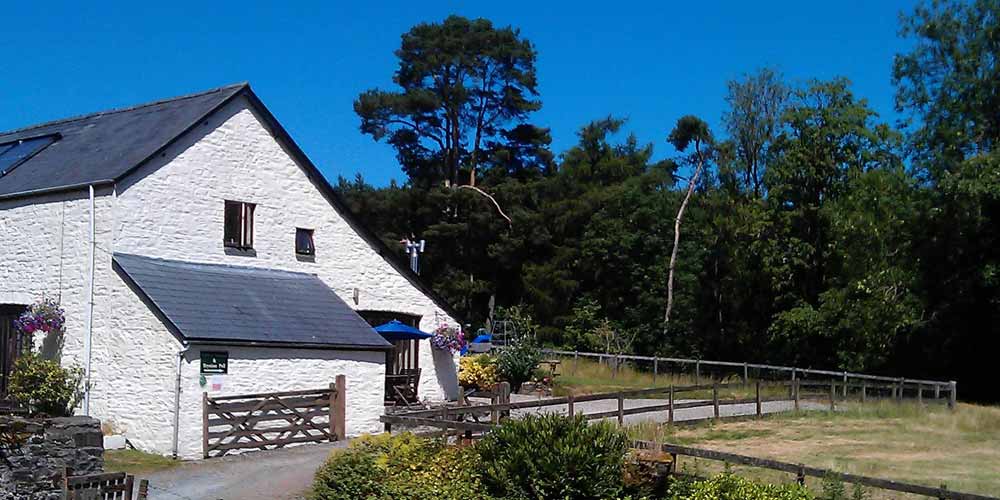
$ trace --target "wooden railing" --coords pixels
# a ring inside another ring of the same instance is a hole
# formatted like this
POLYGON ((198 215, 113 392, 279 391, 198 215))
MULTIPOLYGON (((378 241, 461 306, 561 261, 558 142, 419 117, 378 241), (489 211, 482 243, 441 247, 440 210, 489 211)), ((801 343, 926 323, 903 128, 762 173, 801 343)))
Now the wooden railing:
POLYGON ((861 387, 863 383, 868 383, 871 390, 880 387, 893 389, 893 398, 903 398, 909 395, 915 399, 923 399, 932 394, 935 400, 947 395, 949 406, 953 407, 957 402, 957 382, 883 376, 844 371, 837 371, 743 362, 722 361, 684 358, 615 354, 543 349, 546 354, 576 359, 583 358, 594 358, 599 361, 610 361, 614 375, 622 361, 646 362, 655 382, 658 377, 669 372, 671 364, 687 368, 694 374, 696 384, 700 384, 703 378, 713 378, 711 375, 704 377, 703 368, 716 368, 723 369, 739 377, 744 382, 762 378, 762 372, 783 372, 789 381, 798 380, 807 375, 818 376, 837 381, 842 390, 861 387))
POLYGON ((731 464, 775 470, 795 474, 799 483, 804 484, 806 477, 827 478, 843 482, 892 491, 950 500, 1000 500, 998 498, 976 494, 953 491, 945 488, 936 488, 886 479, 863 476, 779 461, 705 449, 645 441, 633 441, 633 448, 659 451, 673 455, 675 464, 678 455, 725 462, 731 464))
POLYGON ((205 458, 224 455, 233 450, 282 448, 291 444, 323 442, 345 439, 345 412, 346 384, 344 375, 339 375, 328 388, 219 397, 213 398, 203 393, 203 454, 205 458))

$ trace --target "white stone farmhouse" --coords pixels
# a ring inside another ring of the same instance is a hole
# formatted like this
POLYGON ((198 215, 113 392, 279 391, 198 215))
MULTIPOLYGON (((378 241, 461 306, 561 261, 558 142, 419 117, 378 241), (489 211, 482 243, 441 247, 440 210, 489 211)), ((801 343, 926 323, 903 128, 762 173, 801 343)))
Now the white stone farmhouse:
MULTIPOLYGON (((455 397, 454 358, 431 349, 426 340, 388 342, 369 327, 395 318, 429 332, 441 324, 456 324, 455 316, 409 269, 393 260, 387 247, 354 220, 324 178, 246 83, 162 101, 42 124, 0 134, 0 341, 7 343, 12 334, 11 322, 25 307, 43 296, 58 299, 66 313, 62 362, 87 368, 90 386, 79 412, 88 412, 144 450, 194 459, 202 453, 202 394, 226 395, 326 387, 339 374, 347 375, 347 435, 380 430, 386 374, 420 367, 419 398, 437 400, 455 397), (226 374, 203 374, 203 354, 228 357, 226 374)), ((5 347, 0 362, 6 383, 12 356, 5 347)))

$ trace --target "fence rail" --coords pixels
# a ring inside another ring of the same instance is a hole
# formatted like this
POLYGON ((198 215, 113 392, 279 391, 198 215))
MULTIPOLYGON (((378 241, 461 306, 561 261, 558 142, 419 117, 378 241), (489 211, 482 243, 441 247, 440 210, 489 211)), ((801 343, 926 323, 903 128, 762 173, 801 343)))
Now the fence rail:
POLYGON ((344 375, 338 375, 335 382, 327 388, 218 397, 210 397, 203 392, 203 458, 224 455, 233 450, 282 448, 291 444, 344 440, 345 434, 346 383, 344 375))
POLYGON ((725 462, 733 464, 774 470, 796 474, 799 482, 803 484, 806 477, 831 478, 844 482, 893 491, 951 500, 1000 500, 994 497, 954 491, 943 488, 938 488, 840 472, 773 460, 754 457, 719 451, 645 441, 633 441, 633 448, 661 451, 675 457, 679 455, 725 462))
MULTIPOLYGON (((949 406, 954 406, 957 402, 957 382, 883 376, 843 371, 836 371, 766 364, 684 358, 599 353, 548 349, 542 349, 543 354, 577 358, 596 358, 600 361, 613 360, 616 368, 621 361, 642 361, 651 362, 654 379, 660 374, 661 363, 694 366, 696 383, 700 384, 703 367, 719 367, 742 369, 741 379, 746 383, 750 378, 750 370, 768 370, 789 373, 792 381, 800 379, 802 375, 816 375, 835 378, 841 381, 843 390, 853 387, 861 387, 860 383, 853 385, 849 384, 850 380, 888 382, 890 389, 893 384, 900 393, 908 388, 916 390, 917 397, 922 399, 924 391, 932 391, 936 400, 943 394, 947 394, 949 406)), ((868 388, 875 388, 879 386, 868 386, 868 388)))
MULTIPOLYGON (((471 404, 422 410, 407 410, 385 415, 379 418, 389 433, 393 425, 408 426, 421 426, 470 432, 486 431, 514 410, 564 406, 568 415, 573 416, 579 414, 588 420, 616 418, 619 425, 623 425, 625 416, 647 413, 667 412, 667 423, 674 423, 675 411, 692 408, 713 407, 712 415, 701 420, 721 418, 721 409, 727 406, 754 404, 754 415, 761 416, 765 413, 762 404, 772 402, 794 402, 794 409, 798 409, 802 393, 801 386, 806 385, 798 381, 763 382, 758 380, 754 383, 753 398, 720 398, 719 390, 746 388, 742 383, 721 384, 717 383, 682 386, 669 386, 594 394, 541 399, 532 401, 509 402, 509 385, 505 382, 501 383, 490 404, 471 404), (580 403, 613 400, 617 402, 617 409, 608 411, 585 413, 577 411, 576 405, 580 403), (647 398, 659 395, 666 396, 666 403, 625 408, 625 400, 633 398, 647 398), (675 401, 677 396, 689 393, 710 391, 710 397, 689 401, 675 401), (778 397, 765 397, 765 389, 780 389, 789 388, 789 394, 778 397)), ((839 385, 835 382, 823 386, 832 388, 828 393, 824 391, 821 398, 830 398, 830 409, 835 408, 836 402, 844 400, 837 389, 839 385)))

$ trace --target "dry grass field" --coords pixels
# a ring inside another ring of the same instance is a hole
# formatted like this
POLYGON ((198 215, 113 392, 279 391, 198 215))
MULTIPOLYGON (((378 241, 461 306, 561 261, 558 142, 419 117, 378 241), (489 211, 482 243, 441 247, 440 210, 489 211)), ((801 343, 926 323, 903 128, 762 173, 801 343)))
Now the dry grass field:
MULTIPOLYGON (((945 485, 952 490, 1000 496, 1000 408, 960 404, 954 412, 942 406, 918 406, 912 403, 883 403, 849 404, 837 412, 817 411, 773 415, 760 419, 674 427, 662 425, 642 424, 629 428, 634 438, 714 449, 853 473, 933 486, 945 485)), ((793 479, 787 474, 743 467, 734 469, 741 474, 772 481, 788 481, 793 479)), ((720 463, 681 458, 681 468, 698 468, 703 473, 722 469, 720 463)), ((906 496, 871 490, 872 498, 902 498, 906 496)))

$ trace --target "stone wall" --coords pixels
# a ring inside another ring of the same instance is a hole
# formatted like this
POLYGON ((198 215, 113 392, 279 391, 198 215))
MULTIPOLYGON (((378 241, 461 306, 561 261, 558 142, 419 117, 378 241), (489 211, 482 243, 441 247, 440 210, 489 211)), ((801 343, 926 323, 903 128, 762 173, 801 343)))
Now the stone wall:
POLYGON ((64 468, 72 475, 83 475, 103 472, 103 440, 100 421, 89 417, 68 417, 66 418, 38 419, 6 418, 0 420, 0 427, 5 445, 2 453, 5 460, 0 460, 0 498, 15 500, 53 500, 61 498, 62 481, 64 468), (14 436, 19 446, 7 447, 7 440, 14 436))

